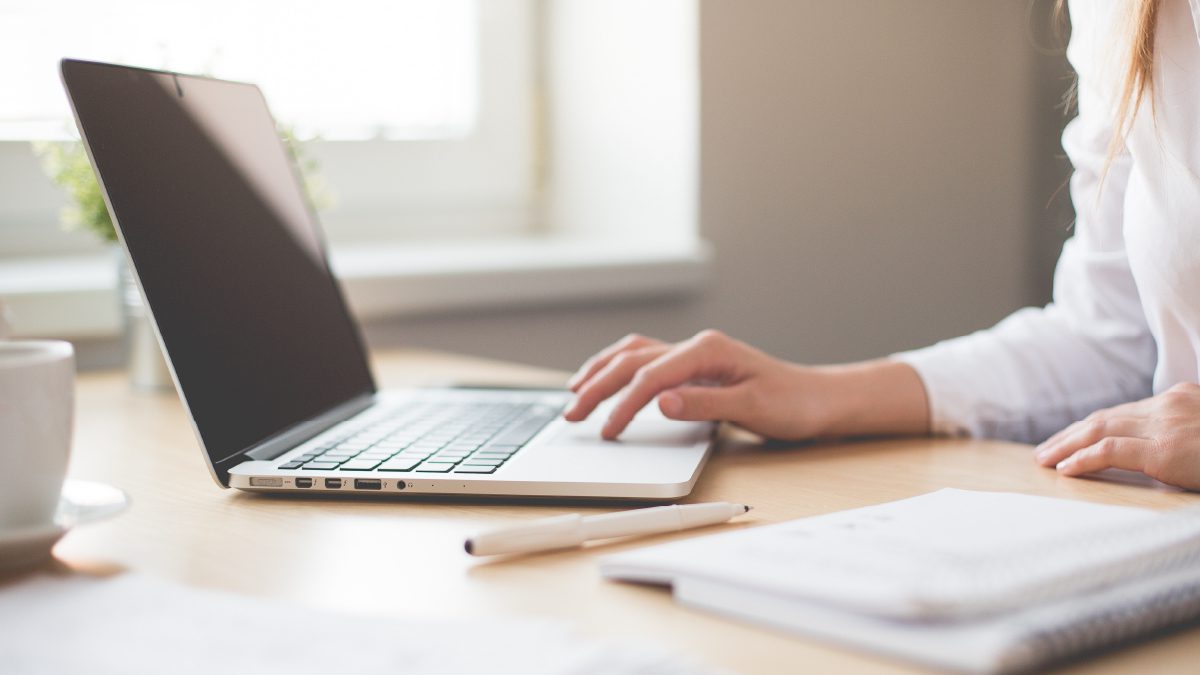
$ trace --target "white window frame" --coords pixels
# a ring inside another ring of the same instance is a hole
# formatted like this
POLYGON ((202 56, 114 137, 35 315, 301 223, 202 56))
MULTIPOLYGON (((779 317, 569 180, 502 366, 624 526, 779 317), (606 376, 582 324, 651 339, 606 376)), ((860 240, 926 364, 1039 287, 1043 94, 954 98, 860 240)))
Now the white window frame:
POLYGON ((479 33, 479 112, 474 130, 465 138, 397 141, 313 141, 306 148, 318 161, 326 181, 337 185, 336 204, 320 217, 331 242, 397 241, 468 236, 498 236, 525 233, 536 227, 537 195, 535 169, 537 147, 534 106, 536 93, 535 59, 537 23, 536 0, 480 0, 478 7, 479 33))

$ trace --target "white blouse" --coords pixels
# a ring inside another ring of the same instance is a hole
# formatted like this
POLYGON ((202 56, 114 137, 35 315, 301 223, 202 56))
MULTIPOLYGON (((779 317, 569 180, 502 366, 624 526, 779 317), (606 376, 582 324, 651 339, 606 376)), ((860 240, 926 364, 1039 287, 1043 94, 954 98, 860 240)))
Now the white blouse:
POLYGON ((1155 107, 1146 99, 1135 117, 1124 147, 1102 179, 1115 120, 1117 97, 1124 73, 1123 0, 1074 0, 1069 3, 1073 29, 1067 55, 1078 74, 1078 114, 1063 133, 1063 145, 1075 169, 1069 186, 1077 214, 1074 235, 1064 246, 1055 274, 1053 302, 1045 307, 1021 309, 991 329, 894 356, 917 369, 929 393, 933 431, 1036 442, 1097 409, 1150 396, 1180 382, 1197 382, 1200 369, 1200 0, 1163 0, 1157 29, 1154 71, 1155 107))

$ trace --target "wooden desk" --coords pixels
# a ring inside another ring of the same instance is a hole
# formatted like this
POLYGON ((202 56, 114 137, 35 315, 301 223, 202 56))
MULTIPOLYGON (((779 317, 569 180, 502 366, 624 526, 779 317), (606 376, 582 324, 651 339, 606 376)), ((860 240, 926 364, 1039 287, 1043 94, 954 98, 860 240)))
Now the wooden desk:
MULTIPOLYGON (((58 559, 81 570, 128 569, 199 586, 280 598, 309 605, 358 611, 436 616, 555 617, 569 620, 587 634, 643 637, 738 672, 910 672, 903 664, 678 608, 667 591, 602 581, 593 563, 599 554, 673 538, 667 536, 511 560, 486 562, 466 556, 461 546, 466 534, 519 519, 598 509, 555 506, 277 498, 219 489, 210 479, 182 408, 173 394, 151 395, 130 392, 125 373, 82 375, 78 390, 78 421, 71 475, 119 485, 131 494, 133 507, 118 519, 72 531, 56 548, 58 559)), ((1028 447, 1008 443, 918 439, 764 449, 745 436, 728 432, 689 501, 741 500, 756 506, 746 523, 762 524, 907 497, 944 487, 1009 491, 1160 508, 1196 503, 1200 496, 1152 486, 1061 478, 1032 464, 1028 447)), ((375 369, 383 386, 454 380, 561 385, 562 373, 428 353, 404 352, 379 355, 375 369)), ((1200 630, 1191 630, 1076 666, 1085 672, 1177 672, 1193 669, 1200 646, 1200 630)))

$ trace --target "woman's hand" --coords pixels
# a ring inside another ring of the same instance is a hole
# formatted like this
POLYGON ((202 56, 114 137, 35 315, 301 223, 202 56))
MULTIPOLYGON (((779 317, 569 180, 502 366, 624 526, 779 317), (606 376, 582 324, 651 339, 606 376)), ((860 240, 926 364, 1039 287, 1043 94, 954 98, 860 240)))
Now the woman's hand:
POLYGON ((627 388, 602 429, 602 437, 615 440, 640 409, 656 398, 665 417, 682 420, 727 420, 769 437, 793 439, 807 438, 816 431, 813 395, 802 368, 771 357, 717 331, 704 331, 685 341, 671 344, 633 334, 605 349, 586 362, 568 384, 578 397, 564 415, 570 421, 582 421, 603 401, 627 388))
POLYGON ((687 340, 674 344, 632 334, 589 359, 568 383, 578 398, 563 414, 568 421, 585 420, 600 403, 624 390, 601 431, 604 439, 615 439, 627 426, 639 410, 656 398, 664 416, 677 420, 729 421, 766 437, 793 441, 824 435, 862 433, 918 433, 928 428, 924 388, 915 372, 902 363, 876 362, 848 366, 808 367, 782 361, 716 331, 706 330, 687 340))
POLYGON ((1178 384, 1157 396, 1099 411, 1057 433, 1036 448, 1036 461, 1044 466, 1055 466, 1063 475, 1076 476, 1109 468, 1138 471, 1162 482, 1193 490, 1200 489, 1200 384, 1178 384))

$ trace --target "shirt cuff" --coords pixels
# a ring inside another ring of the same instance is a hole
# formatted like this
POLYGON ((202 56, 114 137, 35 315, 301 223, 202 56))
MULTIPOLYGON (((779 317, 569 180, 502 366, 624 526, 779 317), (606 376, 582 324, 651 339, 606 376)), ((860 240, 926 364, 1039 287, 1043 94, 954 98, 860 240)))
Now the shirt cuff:
POLYGON ((963 369, 941 344, 924 348, 892 354, 889 359, 907 364, 916 371, 925 388, 929 407, 931 432, 938 435, 959 436, 981 436, 969 390, 963 388, 963 369))

